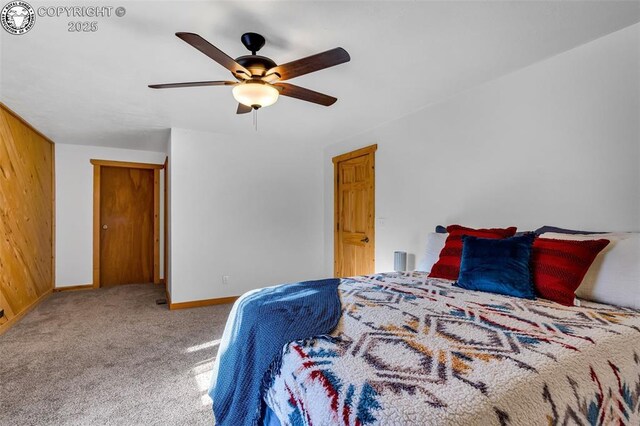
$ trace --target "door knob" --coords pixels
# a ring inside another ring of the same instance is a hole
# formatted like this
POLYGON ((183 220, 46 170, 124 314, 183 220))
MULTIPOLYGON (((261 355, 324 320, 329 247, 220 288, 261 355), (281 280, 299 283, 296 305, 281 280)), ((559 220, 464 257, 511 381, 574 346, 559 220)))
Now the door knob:
POLYGON ((103 230, 107 230, 108 228, 108 227, 105 223, 102 227, 103 230))
POLYGON ((360 241, 364 243, 368 243, 369 241, 368 237, 366 235, 365 238, 361 239, 360 241))

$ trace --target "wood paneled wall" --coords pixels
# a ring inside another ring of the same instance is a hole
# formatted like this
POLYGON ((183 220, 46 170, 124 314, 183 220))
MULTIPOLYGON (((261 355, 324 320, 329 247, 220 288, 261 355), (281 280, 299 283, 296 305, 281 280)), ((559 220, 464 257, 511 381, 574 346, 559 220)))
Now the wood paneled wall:
POLYGON ((0 334, 44 297, 51 293, 54 286, 54 144, 0 102, 0 309, 4 309, 4 317, 0 319, 0 334))

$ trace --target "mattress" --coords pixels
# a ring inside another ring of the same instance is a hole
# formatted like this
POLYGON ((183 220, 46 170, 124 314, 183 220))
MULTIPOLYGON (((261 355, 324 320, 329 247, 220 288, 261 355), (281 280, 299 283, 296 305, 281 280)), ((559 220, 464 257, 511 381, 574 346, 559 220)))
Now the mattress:
POLYGON ((283 425, 410 425, 420 424, 439 425, 640 424, 640 311, 586 302, 582 306, 568 307, 543 299, 529 300, 460 289, 453 286, 451 281, 428 278, 424 272, 379 274, 342 280, 338 288, 342 305, 342 316, 336 329, 329 335, 289 343, 283 347, 281 368, 275 371, 264 398, 271 412, 283 425))

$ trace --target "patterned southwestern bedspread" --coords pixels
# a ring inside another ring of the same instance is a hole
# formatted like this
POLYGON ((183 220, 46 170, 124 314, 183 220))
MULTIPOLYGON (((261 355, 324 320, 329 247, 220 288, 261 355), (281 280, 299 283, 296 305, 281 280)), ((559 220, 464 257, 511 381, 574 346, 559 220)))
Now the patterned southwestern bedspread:
POLYGON ((567 307, 545 300, 528 300, 460 289, 452 286, 450 281, 426 278, 426 274, 416 273, 384 274, 342 280, 339 289, 343 315, 331 337, 292 342, 284 346, 282 366, 265 395, 266 402, 283 424, 300 425, 526 425, 559 424, 594 425, 611 424, 640 425, 640 311, 585 302, 581 307, 567 307))

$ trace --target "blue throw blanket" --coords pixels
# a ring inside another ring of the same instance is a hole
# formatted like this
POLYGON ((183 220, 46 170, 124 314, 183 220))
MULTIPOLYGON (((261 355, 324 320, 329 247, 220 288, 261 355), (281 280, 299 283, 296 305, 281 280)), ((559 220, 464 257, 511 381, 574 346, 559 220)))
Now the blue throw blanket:
POLYGON ((225 328, 213 370, 212 384, 208 392, 213 401, 213 411, 218 425, 225 426, 255 425, 260 421, 263 414, 264 404, 262 400, 263 379, 267 385, 270 377, 265 377, 265 373, 271 369, 278 368, 284 345, 292 341, 328 334, 337 326, 341 313, 341 306, 337 290, 340 279, 316 280, 267 288, 244 294, 235 304, 231 312, 225 328))

